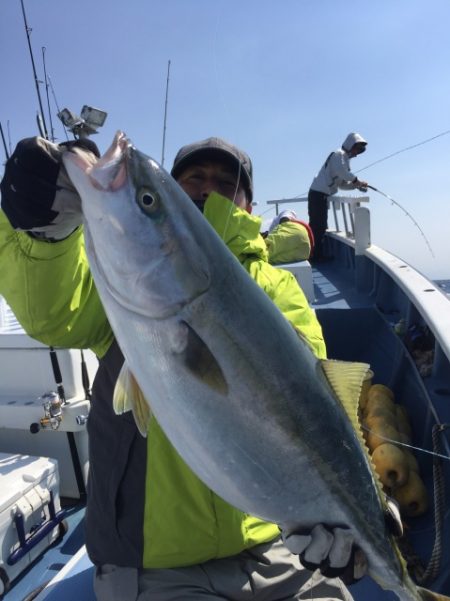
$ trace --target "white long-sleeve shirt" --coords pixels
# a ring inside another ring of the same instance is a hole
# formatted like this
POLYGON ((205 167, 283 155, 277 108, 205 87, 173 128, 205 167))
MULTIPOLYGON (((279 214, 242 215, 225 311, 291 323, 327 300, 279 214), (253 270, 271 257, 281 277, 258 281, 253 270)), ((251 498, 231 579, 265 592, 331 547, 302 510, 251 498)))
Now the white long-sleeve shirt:
POLYGON ((366 141, 357 133, 352 133, 348 135, 341 148, 331 153, 328 157, 311 184, 311 189, 329 195, 335 194, 338 189, 353 189, 357 187, 352 183, 356 176, 350 170, 350 159, 348 154, 355 143, 366 141))
POLYGON ((354 189, 355 185, 351 183, 356 177, 350 170, 349 157, 346 151, 342 149, 338 149, 330 154, 311 184, 311 189, 329 195, 335 194, 339 188, 344 189, 354 189))

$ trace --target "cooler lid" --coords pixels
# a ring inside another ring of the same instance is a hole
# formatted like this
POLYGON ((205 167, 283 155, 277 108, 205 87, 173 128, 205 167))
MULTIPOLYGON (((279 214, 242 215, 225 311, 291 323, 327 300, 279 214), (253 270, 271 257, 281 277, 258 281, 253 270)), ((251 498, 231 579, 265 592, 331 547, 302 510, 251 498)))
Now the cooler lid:
POLYGON ((50 458, 16 454, 0 453, 0 512, 8 508, 22 496, 40 482, 48 477, 56 471, 57 467, 57 460, 50 458))

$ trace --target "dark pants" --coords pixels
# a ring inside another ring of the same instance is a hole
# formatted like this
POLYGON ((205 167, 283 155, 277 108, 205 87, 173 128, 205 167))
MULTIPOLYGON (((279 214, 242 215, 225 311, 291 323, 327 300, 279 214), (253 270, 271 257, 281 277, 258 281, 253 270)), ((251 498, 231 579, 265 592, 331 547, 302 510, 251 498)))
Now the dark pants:
POLYGON ((309 224, 312 230, 314 237, 314 253, 313 258, 320 258, 324 256, 323 239, 328 226, 328 197, 326 194, 310 189, 308 195, 308 206, 309 224))
POLYGON ((281 541, 277 539, 245 550, 234 556, 210 560, 204 563, 185 567, 137 569, 107 565, 97 568, 94 583, 97 601, 254 601, 298 601, 303 600, 314 601, 353 601, 353 597, 338 578, 330 579, 322 576, 318 570, 312 573, 302 566, 297 556, 290 553, 281 541))

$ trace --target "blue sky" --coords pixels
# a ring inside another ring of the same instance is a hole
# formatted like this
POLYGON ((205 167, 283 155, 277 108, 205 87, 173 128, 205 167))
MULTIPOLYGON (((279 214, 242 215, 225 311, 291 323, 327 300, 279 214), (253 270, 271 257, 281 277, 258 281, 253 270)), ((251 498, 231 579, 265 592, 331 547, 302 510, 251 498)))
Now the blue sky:
MULTIPOLYGON (((354 172, 387 155, 450 129, 450 79, 447 72, 450 59, 450 3, 446 0, 177 0, 131 0, 115 3, 104 0, 24 0, 37 70, 43 80, 42 47, 46 47, 46 67, 60 108, 67 107, 78 113, 85 103, 108 111, 107 122, 95 139, 103 152, 118 128, 124 130, 137 147, 161 161, 165 89, 168 59, 171 63, 165 158, 165 167, 170 167, 179 146, 214 134, 225 138, 246 149, 254 162, 256 211, 267 219, 275 213, 264 204, 267 199, 293 197, 307 192, 313 177, 330 151, 338 147, 350 131, 359 131, 369 142, 366 153, 351 162, 354 172)), ((436 255, 433 259, 420 233, 402 211, 378 194, 371 194, 372 242, 403 258, 431 278, 450 278, 450 210, 449 185, 450 133, 360 172, 360 176, 404 206, 419 223, 436 255)), ((37 134, 35 115, 38 107, 20 0, 2 0, 0 6, 0 120, 12 148, 20 138, 37 134)), ((56 137, 66 139, 56 115, 55 101, 50 91, 50 100, 56 137)), ((306 205, 296 208, 299 216, 306 219, 306 205)), ((45 86, 40 89, 46 107, 45 86)))

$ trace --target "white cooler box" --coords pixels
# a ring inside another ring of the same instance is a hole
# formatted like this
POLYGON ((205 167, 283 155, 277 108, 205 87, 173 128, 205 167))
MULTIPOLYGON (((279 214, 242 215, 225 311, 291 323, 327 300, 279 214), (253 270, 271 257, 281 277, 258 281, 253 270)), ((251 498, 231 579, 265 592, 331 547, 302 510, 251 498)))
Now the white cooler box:
POLYGON ((60 508, 58 464, 56 460, 43 457, 0 453, 0 596, 6 583, 13 581, 23 570, 66 531, 63 524, 64 512, 60 508))
MULTIPOLYGON (((42 395, 57 389, 48 347, 31 338, 24 333, 4 299, 0 295, 0 452, 34 456, 49 456, 57 459, 60 470, 59 488, 61 496, 75 499, 84 497, 88 471, 88 442, 86 422, 91 404, 86 398, 83 382, 80 350, 68 349, 57 349, 56 351, 67 403, 61 406, 60 420, 41 422, 45 418, 42 395)), ((84 356, 91 383, 98 367, 97 359, 92 351, 85 351, 84 356)))

